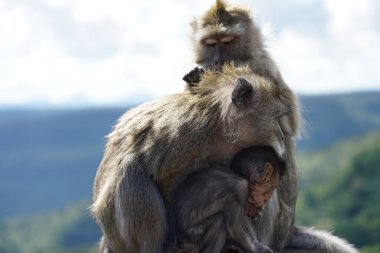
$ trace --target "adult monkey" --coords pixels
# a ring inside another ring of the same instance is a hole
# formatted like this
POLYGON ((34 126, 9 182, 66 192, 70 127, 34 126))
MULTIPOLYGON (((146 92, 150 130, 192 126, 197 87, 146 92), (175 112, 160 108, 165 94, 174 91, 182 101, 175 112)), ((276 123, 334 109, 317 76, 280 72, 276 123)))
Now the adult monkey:
MULTIPOLYGON (((262 36, 252 17, 249 9, 229 5, 221 0, 217 0, 215 5, 199 18, 192 22, 193 34, 193 43, 195 51, 195 62, 205 68, 212 68, 217 67, 226 62, 232 61, 236 64, 248 64, 253 72, 266 78, 271 79, 274 84, 284 88, 288 88, 281 75, 276 65, 264 47, 262 36)), ((276 251, 280 251, 286 248, 286 252, 300 253, 304 250, 313 250, 313 252, 342 252, 353 253, 358 251, 343 240, 326 232, 294 226, 298 182, 295 161, 295 141, 291 135, 285 135, 285 143, 287 172, 282 178, 276 193, 267 204, 262 217, 254 224, 259 240, 276 251)), ((196 86, 202 71, 198 69, 183 77, 189 87, 196 86)), ((299 119, 299 112, 298 108, 292 111, 294 118, 299 119)))
POLYGON ((166 239, 167 227, 166 207, 172 200, 172 193, 187 173, 219 163, 228 165, 231 158, 242 149, 256 145, 271 146, 280 157, 284 152, 284 134, 294 134, 298 128, 287 128, 298 120, 293 118, 291 111, 295 109, 294 96, 291 90, 270 84, 270 80, 253 74, 249 67, 236 67, 232 64, 223 66, 220 71, 206 70, 200 83, 188 91, 169 96, 134 108, 122 116, 109 136, 105 151, 94 182, 94 200, 91 210, 102 230, 103 236, 100 249, 102 253, 139 253, 157 253, 162 251, 166 239))

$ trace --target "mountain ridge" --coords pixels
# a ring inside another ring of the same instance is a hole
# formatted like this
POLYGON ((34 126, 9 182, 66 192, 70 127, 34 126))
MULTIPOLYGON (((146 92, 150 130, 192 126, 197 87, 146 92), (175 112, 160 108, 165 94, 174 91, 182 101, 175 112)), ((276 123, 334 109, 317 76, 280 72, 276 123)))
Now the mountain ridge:
MULTIPOLYGON (((56 209, 91 196, 92 192, 92 182, 104 148, 105 136, 112 130, 112 126, 116 121, 128 108, 91 108, 93 109, 70 110, 0 110, 0 197, 4 203, 0 208, 0 218, 56 209)), ((300 97, 305 111, 305 120, 308 124, 309 135, 298 142, 298 153, 302 154, 323 148, 334 142, 348 137, 357 136, 380 128, 380 92, 342 95, 335 95, 312 97, 300 97)))

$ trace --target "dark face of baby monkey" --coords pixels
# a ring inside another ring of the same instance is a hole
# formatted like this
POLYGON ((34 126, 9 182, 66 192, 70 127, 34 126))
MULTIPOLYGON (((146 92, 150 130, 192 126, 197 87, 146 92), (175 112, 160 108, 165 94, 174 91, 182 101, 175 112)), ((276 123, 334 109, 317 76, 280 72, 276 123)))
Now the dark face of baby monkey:
POLYGON ((248 198, 246 204, 246 215, 252 218, 260 215, 264 205, 272 196, 274 191, 278 186, 280 182, 280 176, 284 173, 285 165, 278 157, 270 147, 257 147, 259 146, 245 149, 238 153, 231 161, 231 168, 238 174, 249 180, 248 198))
POLYGON ((188 252, 220 252, 224 250, 231 250, 240 249, 245 252, 273 252, 258 241, 254 229, 248 226, 248 216, 255 217, 259 214, 262 207, 269 199, 279 183, 279 179, 283 169, 282 163, 270 147, 252 147, 239 152, 232 160, 232 169, 222 166, 202 169, 189 175, 176 190, 175 199, 169 215, 170 227, 169 252, 183 253, 188 252))

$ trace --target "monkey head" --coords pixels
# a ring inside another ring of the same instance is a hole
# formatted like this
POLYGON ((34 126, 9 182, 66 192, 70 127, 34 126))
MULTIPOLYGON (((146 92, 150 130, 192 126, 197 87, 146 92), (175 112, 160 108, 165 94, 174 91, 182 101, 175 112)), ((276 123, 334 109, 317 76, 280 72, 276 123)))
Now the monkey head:
POLYGON ((278 171, 279 176, 282 176, 286 170, 285 163, 274 151, 271 147, 267 146, 253 146, 242 150, 237 154, 235 155, 231 161, 231 166, 234 171, 238 174, 245 178, 249 179, 250 181, 257 182, 263 177, 267 177, 274 171, 278 171))
POLYGON ((231 166, 234 171, 245 178, 249 181, 249 194, 246 206, 246 212, 248 216, 255 217, 261 212, 265 203, 272 197, 273 193, 280 183, 280 177, 284 174, 285 166, 285 162, 276 155, 271 147, 254 146, 241 151, 231 160, 231 166))
POLYGON ((220 152, 221 156, 226 157, 225 152, 231 151, 231 158, 239 151, 243 149, 254 145, 271 146, 280 157, 284 155, 285 151, 285 142, 287 137, 291 138, 296 134, 298 125, 298 118, 295 118, 293 112, 297 107, 295 98, 291 90, 286 87, 282 87, 272 84, 271 80, 254 74, 248 66, 243 66, 235 67, 234 64, 226 64, 222 66, 220 71, 210 69, 206 69, 198 85, 189 87, 189 92, 198 93, 211 93, 218 99, 222 109, 223 126, 221 140, 229 139, 230 142, 224 147, 227 150, 216 149, 215 153, 220 152))
POLYGON ((245 62, 252 59, 252 53, 254 48, 262 45, 260 32, 255 25, 250 10, 240 7, 229 5, 223 1, 217 0, 215 4, 202 16, 191 23, 193 34, 193 45, 195 49, 195 62, 205 67, 212 67, 217 66, 229 61, 240 62, 245 62))

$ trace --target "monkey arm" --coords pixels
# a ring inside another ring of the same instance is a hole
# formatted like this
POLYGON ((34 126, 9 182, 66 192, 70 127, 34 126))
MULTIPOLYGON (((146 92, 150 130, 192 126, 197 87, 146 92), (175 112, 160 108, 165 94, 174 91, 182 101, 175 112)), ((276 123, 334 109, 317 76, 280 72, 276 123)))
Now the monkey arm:
POLYGON ((101 249, 116 253, 123 252, 138 252, 151 253, 160 252, 163 246, 165 240, 167 228, 166 211, 164 203, 160 193, 153 179, 146 173, 142 173, 145 169, 140 161, 132 156, 126 156, 121 165, 123 173, 118 175, 123 178, 112 183, 112 194, 102 193, 97 195, 96 202, 102 205, 94 205, 92 212, 103 231, 104 235, 101 244, 101 249))

